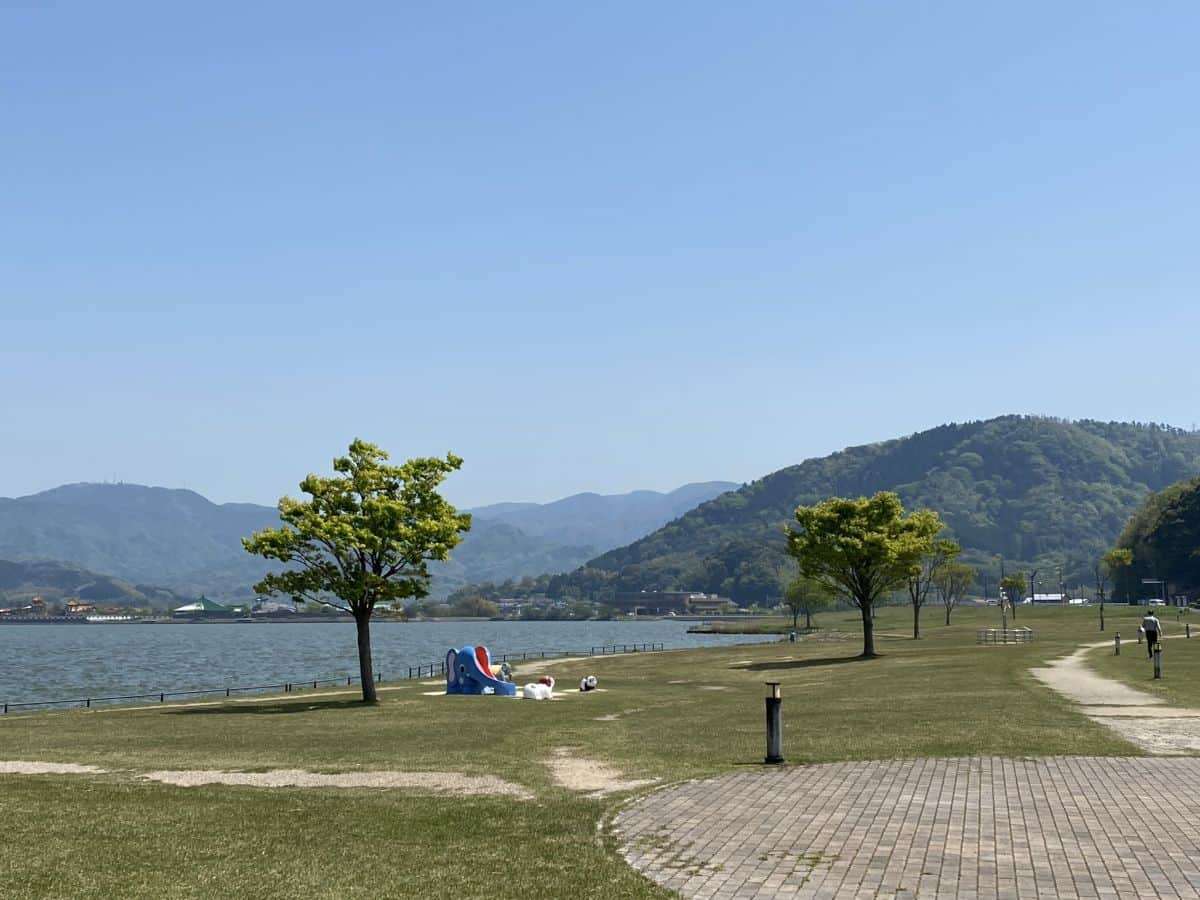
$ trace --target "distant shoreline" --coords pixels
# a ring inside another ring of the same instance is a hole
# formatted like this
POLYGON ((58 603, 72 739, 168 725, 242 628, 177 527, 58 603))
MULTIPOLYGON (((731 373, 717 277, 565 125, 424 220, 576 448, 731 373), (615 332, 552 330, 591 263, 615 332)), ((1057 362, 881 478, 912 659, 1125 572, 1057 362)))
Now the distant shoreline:
MULTIPOLYGON (((24 625, 91 626, 186 625, 227 625, 232 624, 249 625, 305 623, 310 624, 348 624, 354 621, 352 617, 343 615, 335 616, 294 614, 286 616, 269 616, 246 618, 214 617, 208 618, 139 617, 121 621, 89 621, 85 618, 70 617, 23 618, 0 617, 0 627, 24 625)), ((651 621, 733 622, 754 622, 778 617, 748 616, 655 616, 619 617, 611 619, 497 619, 485 617, 428 617, 417 619, 401 619, 386 617, 372 617, 372 624, 395 624, 418 625, 423 623, 468 622, 527 623, 531 622, 568 623, 594 622, 631 623, 651 621)))

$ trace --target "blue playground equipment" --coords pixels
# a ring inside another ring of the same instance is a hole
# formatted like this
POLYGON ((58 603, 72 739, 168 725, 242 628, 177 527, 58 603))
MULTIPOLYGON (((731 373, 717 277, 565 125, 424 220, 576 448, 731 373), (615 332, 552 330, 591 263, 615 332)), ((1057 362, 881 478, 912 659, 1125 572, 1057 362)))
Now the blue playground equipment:
POLYGON ((516 685, 494 677, 488 652, 485 646, 467 646, 459 650, 449 649, 446 658, 446 694, 479 695, 489 693, 499 696, 516 696, 516 685))

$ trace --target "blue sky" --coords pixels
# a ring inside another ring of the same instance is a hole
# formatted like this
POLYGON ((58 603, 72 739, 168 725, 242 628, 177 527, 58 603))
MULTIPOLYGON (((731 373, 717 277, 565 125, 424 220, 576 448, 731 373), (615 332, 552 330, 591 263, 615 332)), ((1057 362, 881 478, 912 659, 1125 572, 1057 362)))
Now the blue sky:
POLYGON ((1192 424, 1197 416, 1200 235, 1200 67, 1195 66, 1200 10, 1195 4, 691 3, 229 4, 0 4, 0 375, 4 461, 0 495, 20 495, 68 481, 114 479, 193 488, 217 500, 272 502, 360 435, 400 456, 456 451, 467 461, 446 492, 461 504, 674 486, 697 479, 749 480, 807 457, 940 424, 1010 412, 1192 424))

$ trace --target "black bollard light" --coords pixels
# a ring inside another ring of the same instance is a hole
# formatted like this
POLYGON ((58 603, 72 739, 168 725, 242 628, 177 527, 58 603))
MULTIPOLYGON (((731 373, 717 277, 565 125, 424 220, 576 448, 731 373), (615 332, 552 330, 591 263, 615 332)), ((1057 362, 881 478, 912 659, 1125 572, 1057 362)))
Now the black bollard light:
POLYGON ((1114 636, 1114 655, 1120 655, 1120 645, 1121 641, 1119 632, 1116 632, 1114 636))
POLYGON ((1161 643, 1156 643, 1153 650, 1154 679, 1162 679, 1162 647, 1161 643))
POLYGON ((765 759, 765 764, 782 764, 784 760, 782 753, 781 691, 779 682, 766 682, 771 692, 765 699, 766 710, 767 752, 765 759))

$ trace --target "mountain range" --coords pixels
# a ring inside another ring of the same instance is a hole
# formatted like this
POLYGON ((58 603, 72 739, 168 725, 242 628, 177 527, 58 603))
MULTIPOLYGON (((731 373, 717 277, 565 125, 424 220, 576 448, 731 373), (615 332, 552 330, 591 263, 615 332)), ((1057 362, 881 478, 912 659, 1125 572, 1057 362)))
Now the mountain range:
POLYGON ((502 522, 519 529, 527 535, 555 540, 570 545, 611 548, 634 541, 704 502, 740 486, 731 482, 714 481, 688 484, 667 493, 643 490, 617 495, 602 495, 595 493, 581 493, 548 503, 501 503, 470 509, 475 521, 502 522))
MULTIPOLYGON (((856 496, 891 489, 909 506, 935 509, 964 549, 964 560, 992 573, 1001 554, 1012 568, 1040 568, 1043 577, 1056 577, 1059 566, 1069 586, 1088 577, 1095 559, 1112 544, 1146 495, 1200 474, 1200 434, 1157 425, 1005 415, 995 419, 945 425, 902 438, 855 447, 781 469, 740 487, 726 482, 691 484, 667 493, 640 491, 619 495, 580 494, 547 504, 504 503, 474 508, 474 527, 447 563, 435 567, 435 598, 472 583, 528 580, 527 587, 596 596, 598 591, 680 588, 720 593, 746 603, 778 597, 784 528, 796 507, 833 495, 856 496)), ((135 584, 159 584, 188 595, 203 593, 222 598, 244 597, 269 564, 242 551, 240 538, 278 521, 274 508, 246 503, 214 504, 195 492, 126 484, 73 484, 25 497, 0 500, 0 560, 56 560, 135 584)))
POLYGON ((898 492, 907 507, 928 507, 940 513, 950 535, 963 544, 965 561, 993 574, 1001 554, 1013 568, 1038 569, 1052 583, 1060 566, 1068 586, 1089 580, 1094 560, 1113 544, 1130 517, 1149 493, 1200 473, 1200 434, 1152 424, 1076 421, 1026 416, 1005 416, 989 420, 945 425, 902 438, 848 449, 788 467, 704 503, 643 538, 595 557, 578 571, 553 580, 554 590, 596 596, 603 590, 691 589, 722 593, 744 603, 777 598, 783 553, 783 529, 798 504, 810 504, 833 495, 856 496, 887 490, 898 492))
MULTIPOLYGON (((160 584, 189 595, 204 593, 219 598, 245 597, 270 566, 264 561, 242 550, 240 538, 279 522, 275 508, 247 503, 215 504, 194 491, 128 484, 78 483, 19 498, 0 498, 0 560, 61 562, 135 583, 160 584)), ((583 494, 546 504, 518 503, 493 505, 476 510, 473 527, 447 563, 435 565, 434 596, 442 596, 463 583, 571 570, 597 554, 652 531, 684 510, 737 485, 714 482, 702 485, 688 485, 666 494, 643 490, 621 495, 583 494)))

